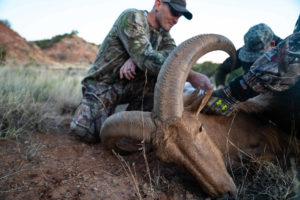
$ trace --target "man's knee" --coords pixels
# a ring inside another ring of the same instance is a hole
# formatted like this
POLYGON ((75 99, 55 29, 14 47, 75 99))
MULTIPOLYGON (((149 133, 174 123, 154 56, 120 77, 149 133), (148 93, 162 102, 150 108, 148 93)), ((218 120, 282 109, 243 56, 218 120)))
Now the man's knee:
POLYGON ((71 128, 76 135, 83 140, 90 142, 94 142, 100 141, 99 134, 102 125, 108 116, 112 114, 115 108, 118 97, 118 93, 116 91, 112 86, 100 83, 98 84, 85 84, 84 87, 83 98, 74 115, 73 120, 71 124, 71 128))
POLYGON ((100 141, 99 134, 99 130, 97 130, 95 122, 92 115, 91 109, 88 105, 81 103, 76 110, 72 121, 70 125, 70 127, 73 133, 82 140, 88 142, 98 142, 100 141))

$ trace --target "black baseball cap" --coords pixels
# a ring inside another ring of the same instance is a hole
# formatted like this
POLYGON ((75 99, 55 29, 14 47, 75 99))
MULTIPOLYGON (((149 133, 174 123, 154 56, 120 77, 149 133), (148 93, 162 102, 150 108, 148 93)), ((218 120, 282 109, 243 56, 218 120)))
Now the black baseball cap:
POLYGON ((162 0, 162 2, 167 3, 176 11, 180 13, 182 13, 182 14, 186 19, 191 20, 193 16, 191 12, 189 12, 186 8, 186 1, 184 0, 162 0))

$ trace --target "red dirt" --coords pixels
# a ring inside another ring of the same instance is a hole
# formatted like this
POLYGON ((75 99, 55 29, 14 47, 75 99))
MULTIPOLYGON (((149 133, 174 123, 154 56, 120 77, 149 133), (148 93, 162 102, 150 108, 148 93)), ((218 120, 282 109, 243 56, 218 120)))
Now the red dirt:
POLYGON ((10 64, 15 65, 45 65, 50 67, 55 66, 78 65, 89 66, 94 60, 97 54, 98 46, 94 44, 87 42, 83 39, 74 34, 70 37, 66 37, 61 40, 48 49, 43 50, 33 42, 28 42, 17 33, 5 25, 4 23, 0 22, 0 48, 5 48, 6 52, 5 61, 10 64))
POLYGON ((6 55, 5 60, 13 64, 22 65, 31 64, 54 65, 59 65, 55 61, 46 55, 36 44, 28 42, 17 33, 5 25, 4 23, 0 22, 0 46, 4 46, 6 51, 6 55))
POLYGON ((74 34, 70 37, 66 37, 51 47, 47 49, 44 50, 47 55, 53 58, 58 62, 68 63, 85 64, 91 64, 94 60, 98 50, 98 46, 87 42, 81 38, 74 34))
MULTIPOLYGON (((102 144, 87 144, 80 141, 67 131, 63 133, 40 133, 26 136, 13 140, 0 140, 0 153, 3 160, 0 163, 0 199, 7 200, 42 199, 80 199, 84 200, 97 199, 139 199, 133 181, 122 166, 126 164, 109 150, 105 149, 102 144)), ((145 163, 142 152, 138 152, 122 157, 132 169, 134 164, 134 172, 139 188, 142 199, 203 199, 204 195, 201 191, 200 187, 194 179, 182 169, 159 161, 153 152, 147 153, 154 191, 155 192, 151 192, 145 163)))

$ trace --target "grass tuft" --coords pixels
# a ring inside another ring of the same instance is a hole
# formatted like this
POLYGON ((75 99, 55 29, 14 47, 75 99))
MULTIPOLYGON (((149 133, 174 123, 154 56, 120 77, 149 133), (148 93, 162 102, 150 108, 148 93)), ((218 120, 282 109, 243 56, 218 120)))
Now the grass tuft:
POLYGON ((47 127, 40 127, 48 123, 43 123, 50 118, 59 118, 61 114, 66 114, 66 108, 70 108, 68 112, 70 113, 80 101, 81 95, 81 89, 79 76, 70 76, 64 71, 53 71, 45 69, 8 67, 0 67, 0 74, 1 77, 0 82, 0 138, 6 138, 15 137, 21 133, 25 133, 31 130, 47 129, 47 127))

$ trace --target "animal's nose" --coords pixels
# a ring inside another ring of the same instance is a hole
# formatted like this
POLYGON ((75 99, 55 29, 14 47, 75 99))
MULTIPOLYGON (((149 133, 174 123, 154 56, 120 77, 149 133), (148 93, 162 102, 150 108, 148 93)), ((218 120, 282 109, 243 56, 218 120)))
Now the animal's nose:
POLYGON ((235 194, 230 191, 228 191, 224 198, 224 200, 235 200, 236 198, 235 194))
POLYGON ((232 192, 228 191, 224 196, 216 199, 217 200, 235 200, 236 199, 235 196, 232 192))

